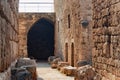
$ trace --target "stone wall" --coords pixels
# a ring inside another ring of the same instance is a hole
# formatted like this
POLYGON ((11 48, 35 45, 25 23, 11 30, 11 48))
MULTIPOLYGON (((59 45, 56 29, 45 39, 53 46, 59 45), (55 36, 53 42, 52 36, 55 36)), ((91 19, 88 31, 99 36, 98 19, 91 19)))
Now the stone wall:
POLYGON ((18 19, 17 21, 18 17, 18 1, 20 0, 0 0, 0 80, 10 80, 10 69, 11 63, 12 63, 16 60, 18 53, 18 19))
POLYGON ((92 0, 93 4, 93 17, 94 21, 93 32, 93 40, 94 44, 92 60, 93 60, 93 66, 97 72, 103 76, 103 80, 120 80, 120 49, 120 0, 92 0))
POLYGON ((92 1, 90 0, 54 0, 55 2, 56 21, 55 36, 56 34, 55 43, 55 53, 58 54, 63 54, 64 58, 64 60, 69 62, 72 65, 76 66, 78 61, 82 61, 85 60, 89 62, 91 62, 92 46, 92 1), (89 23, 89 25, 85 27, 84 28, 81 24, 82 21, 88 21, 89 23))
POLYGON ((55 6, 55 10, 56 14, 55 12, 56 16, 56 20, 55 29, 55 53, 56 55, 64 53, 63 52, 64 44, 62 44, 64 41, 64 27, 62 27, 63 25, 63 21, 62 23, 63 18, 62 14, 63 16, 63 11, 64 3, 63 5, 64 0, 54 0, 55 5, 54 3, 55 6))
POLYGON ((27 53, 28 55, 27 50, 27 34, 29 30, 35 22, 36 22, 42 18, 44 18, 52 21, 55 22, 55 14, 53 13, 19 13, 19 57, 27 57, 27 53))

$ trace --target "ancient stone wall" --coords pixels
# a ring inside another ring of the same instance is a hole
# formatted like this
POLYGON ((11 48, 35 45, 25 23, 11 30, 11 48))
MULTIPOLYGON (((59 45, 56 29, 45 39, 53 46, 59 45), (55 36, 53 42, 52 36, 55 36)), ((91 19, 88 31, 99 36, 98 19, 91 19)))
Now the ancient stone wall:
POLYGON ((94 21, 93 32, 93 37, 94 47, 92 53, 93 51, 92 61, 93 59, 93 66, 96 70, 97 72, 103 76, 103 80, 120 80, 120 0, 92 0, 93 2, 93 17, 94 21))
POLYGON ((17 57, 18 53, 18 19, 17 21, 18 17, 18 1, 20 0, 0 0, 0 80, 10 80, 10 69, 11 63, 15 61, 17 57))
POLYGON ((62 53, 64 57, 64 60, 69 62, 72 65, 76 66, 76 64, 78 61, 82 61, 85 60, 89 62, 91 62, 92 46, 92 1, 90 0, 54 0, 55 2, 56 21, 56 30, 55 28, 56 36, 55 40, 56 45, 55 47, 56 51, 56 55, 58 53, 62 53), (85 27, 81 25, 82 21, 88 21, 89 24, 85 27))
POLYGON ((36 22, 42 18, 44 18, 52 21, 55 22, 55 14, 53 13, 19 13, 19 57, 27 57, 27 53, 28 55, 27 50, 27 34, 29 30, 35 22, 36 22))
POLYGON ((55 11, 56 13, 55 12, 56 16, 55 31, 55 53, 56 55, 64 53, 63 52, 64 45, 62 44, 64 41, 64 27, 62 27, 63 25, 63 9, 64 3, 63 5, 64 0, 54 0, 55 6, 55 11))

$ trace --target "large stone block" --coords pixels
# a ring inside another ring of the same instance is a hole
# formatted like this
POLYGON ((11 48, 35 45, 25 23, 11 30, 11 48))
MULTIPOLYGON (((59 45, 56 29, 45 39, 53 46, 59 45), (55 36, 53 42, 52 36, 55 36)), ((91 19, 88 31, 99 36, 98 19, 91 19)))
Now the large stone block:
POLYGON ((57 68, 59 62, 61 62, 61 59, 59 58, 55 58, 51 63, 51 68, 57 68))
POLYGON ((69 62, 59 62, 57 66, 58 71, 59 70, 63 67, 69 66, 70 65, 69 62))
POLYGON ((91 66, 87 65, 86 66, 80 67, 76 70, 75 75, 75 80, 102 80, 101 77, 102 76, 99 76, 91 66))
MULTIPOLYGON (((64 67, 63 68, 64 75, 65 74, 68 76, 74 76, 75 75, 76 67, 68 66, 64 67)), ((61 68, 61 70, 62 70, 62 69, 61 68)))
POLYGON ((51 57, 48 57, 48 63, 50 63, 51 65, 52 61, 57 57, 53 56, 49 56, 51 57))
POLYGON ((16 67, 19 67, 31 65, 36 66, 36 64, 35 60, 32 60, 28 58, 21 58, 17 60, 16 67))
POLYGON ((32 74, 24 68, 13 68, 11 71, 11 79, 14 80, 34 80, 32 78, 32 74))
POLYGON ((29 66, 23 66, 23 68, 24 68, 28 71, 30 72, 31 76, 31 80, 37 80, 37 77, 36 66, 32 65, 27 65, 29 66))
MULTIPOLYGON (((21 69, 21 68, 28 71, 31 74, 31 80, 37 80, 36 63, 35 60, 32 59, 32 60, 28 58, 20 58, 20 59, 19 58, 15 66, 17 69, 21 69)), ((24 72, 20 73, 21 75, 24 75, 24 72), (23 73, 23 74, 22 74, 23 73)), ((17 74, 19 74, 19 72, 16 72, 17 74)), ((29 78, 29 76, 28 77, 29 78)), ((28 80, 29 80, 29 79, 28 80)))

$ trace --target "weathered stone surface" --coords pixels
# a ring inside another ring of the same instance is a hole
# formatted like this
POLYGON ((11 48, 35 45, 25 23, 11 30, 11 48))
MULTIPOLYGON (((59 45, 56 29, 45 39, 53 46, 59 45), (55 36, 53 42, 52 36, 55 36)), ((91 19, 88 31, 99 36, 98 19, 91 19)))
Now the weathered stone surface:
POLYGON ((0 80, 10 80, 11 78, 11 72, 10 67, 9 69, 5 71, 0 73, 0 80))
POLYGON ((51 68, 57 68, 59 62, 61 62, 61 58, 55 58, 51 63, 51 68))
POLYGON ((93 53, 93 57, 92 55, 93 60, 92 63, 93 61, 93 66, 98 73, 103 76, 102 80, 119 80, 119 70, 118 72, 119 68, 118 68, 120 65, 119 63, 120 59, 119 51, 120 49, 119 45, 120 39, 120 28, 119 30, 120 26, 119 27, 120 23, 120 19, 119 15, 120 11, 120 1, 118 0, 104 0, 100 1, 102 0, 96 1, 97 0, 92 0, 93 4, 93 23, 94 21, 93 26, 93 43, 94 45, 92 53, 93 53))
POLYGON ((54 63, 52 63, 51 66, 52 69, 56 69, 58 64, 54 63))
POLYGON ((80 67, 76 70, 75 75, 75 80, 102 80, 101 76, 97 74, 93 68, 91 66, 87 65, 86 66, 80 67))
POLYGON ((51 56, 49 57, 48 58, 48 62, 50 65, 55 58, 55 56, 51 56))
MULTIPOLYGON (((28 58, 20 58, 19 60, 18 58, 16 65, 14 66, 18 69, 21 69, 22 68, 28 71, 31 75, 31 80, 37 80, 37 75, 36 68, 36 64, 35 60, 28 58)), ((23 75, 22 73, 25 73, 23 72, 21 73, 19 74, 23 75)), ((18 75, 19 73, 20 72, 16 72, 18 75)), ((29 76, 28 77, 29 79, 29 76)))
POLYGON ((18 24, 17 20, 18 16, 18 2, 20 1, 16 0, 0 0, 0 80, 10 80, 10 67, 13 62, 14 62, 17 57, 18 53, 18 24))
POLYGON ((63 66, 60 70, 60 71, 68 76, 74 76, 75 75, 76 67, 68 66, 64 67, 63 66))
POLYGON ((31 79, 32 77, 32 76, 30 72, 29 72, 24 68, 12 68, 11 73, 11 79, 14 80, 33 80, 31 79))
POLYGON ((21 58, 17 60, 16 67, 19 67, 31 65, 36 66, 36 64, 35 60, 32 60, 28 58, 21 58))
POLYGON ((92 47, 92 0, 54 0, 55 2, 56 21, 55 28, 55 54, 62 54, 64 58, 64 61, 68 62, 73 66, 77 66, 77 61, 82 60, 91 61, 92 47), (88 21, 88 23, 89 23, 87 27, 84 27, 82 24, 83 21, 88 21))
POLYGON ((61 70, 62 67, 70 66, 71 65, 67 62, 59 62, 57 66, 57 69, 60 70, 61 70))
POLYGON ((23 66, 26 70, 30 72, 31 76, 31 80, 37 80, 37 77, 36 66, 32 65, 27 65, 29 66, 23 66))

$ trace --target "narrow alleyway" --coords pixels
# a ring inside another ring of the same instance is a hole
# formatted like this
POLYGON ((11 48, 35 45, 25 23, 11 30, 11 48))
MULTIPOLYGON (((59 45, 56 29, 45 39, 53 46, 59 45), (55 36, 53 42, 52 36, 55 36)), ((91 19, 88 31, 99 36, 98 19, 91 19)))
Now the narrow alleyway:
POLYGON ((74 77, 70 77, 60 73, 57 69, 51 69, 50 65, 46 62, 38 62, 37 64, 37 68, 38 80, 74 80, 74 77))

